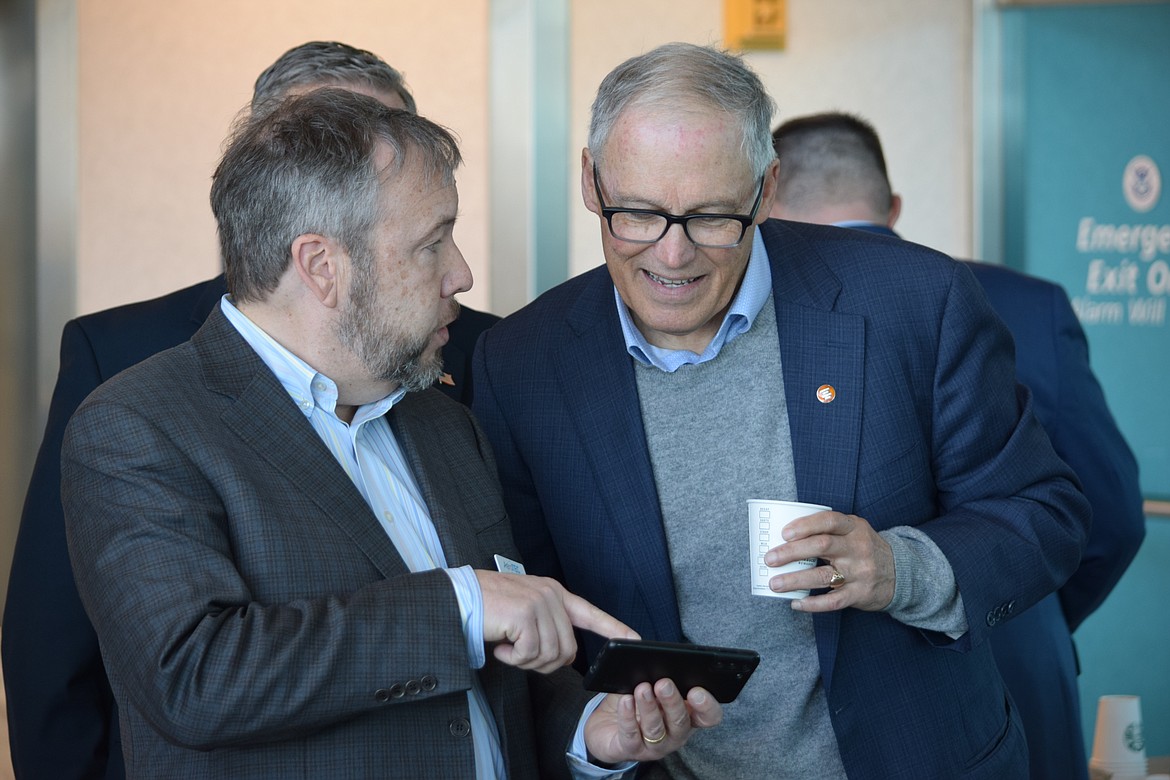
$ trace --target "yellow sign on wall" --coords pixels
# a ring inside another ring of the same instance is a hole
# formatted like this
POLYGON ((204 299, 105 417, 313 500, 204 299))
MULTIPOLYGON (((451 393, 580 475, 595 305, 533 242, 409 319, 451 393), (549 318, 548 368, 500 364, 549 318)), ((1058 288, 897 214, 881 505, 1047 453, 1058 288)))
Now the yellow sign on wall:
POLYGON ((779 50, 785 48, 786 20, 786 0, 724 0, 724 44, 726 48, 740 50, 779 50))

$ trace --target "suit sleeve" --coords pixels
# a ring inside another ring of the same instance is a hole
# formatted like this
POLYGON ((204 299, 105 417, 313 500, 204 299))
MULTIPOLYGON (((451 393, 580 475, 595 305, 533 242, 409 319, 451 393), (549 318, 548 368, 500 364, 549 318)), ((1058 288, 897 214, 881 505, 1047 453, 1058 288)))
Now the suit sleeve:
POLYGON ((1102 390, 1090 366, 1087 340, 1063 289, 1053 288, 1055 344, 1059 374, 1059 391, 1056 416, 1048 431, 1058 454, 1077 474, 1092 508, 1093 519, 1087 545, 1078 568, 1058 593, 1070 631, 1076 629, 1103 601, 1120 579, 1135 556, 1145 536, 1145 524, 1137 464, 1108 407, 1102 390))
POLYGON ((60 453, 66 423, 82 401, 103 379, 85 330, 75 321, 68 322, 62 334, 59 374, 50 405, 47 423, 24 504, 11 571, 4 616, 3 659, 12 760, 17 776, 68 778, 119 776, 122 761, 116 739, 116 713, 95 633, 83 609, 68 556, 61 499, 60 453))
POLYGON ((1064 583, 1077 566, 1088 530, 1090 512, 1072 471, 1056 456, 1048 437, 1033 414, 1031 393, 1016 381, 1009 331, 995 313, 969 270, 956 263, 944 306, 935 371, 931 438, 932 462, 940 517, 918 527, 933 539, 951 564, 967 616, 969 630, 962 644, 981 642, 996 624, 1024 610, 1064 583))
MULTIPOLYGON (((70 554, 86 609, 98 631, 111 678, 128 703, 169 742, 196 749, 303 738, 353 718, 469 690, 472 682, 459 610, 449 578, 440 570, 381 578, 371 574, 368 559, 357 554, 297 579, 286 571, 295 560, 312 570, 313 545, 300 545, 297 527, 327 522, 318 515, 276 530, 265 495, 251 490, 237 474, 249 466, 214 458, 194 463, 203 454, 175 444, 176 433, 144 414, 139 405, 92 398, 75 413, 66 433, 62 457, 63 497, 70 554), (378 693, 396 682, 424 676, 435 675, 435 690, 403 700, 378 693), (229 522, 229 506, 250 506, 251 523, 229 522), (286 596, 261 601, 253 596, 253 586, 286 596), (329 584, 342 578, 361 585, 351 588, 329 584)), ((202 425, 184 417, 176 425, 202 425)), ((313 504, 303 504, 303 514, 311 513, 313 504)))

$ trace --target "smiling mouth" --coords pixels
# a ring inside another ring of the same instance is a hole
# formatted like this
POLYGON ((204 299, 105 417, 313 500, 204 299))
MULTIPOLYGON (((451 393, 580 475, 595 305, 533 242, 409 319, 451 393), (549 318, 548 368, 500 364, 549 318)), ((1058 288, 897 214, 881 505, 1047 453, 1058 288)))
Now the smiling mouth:
POLYGON ((701 277, 693 277, 685 279, 677 280, 665 278, 648 271, 645 272, 649 278, 656 283, 671 288, 678 288, 694 282, 701 277))

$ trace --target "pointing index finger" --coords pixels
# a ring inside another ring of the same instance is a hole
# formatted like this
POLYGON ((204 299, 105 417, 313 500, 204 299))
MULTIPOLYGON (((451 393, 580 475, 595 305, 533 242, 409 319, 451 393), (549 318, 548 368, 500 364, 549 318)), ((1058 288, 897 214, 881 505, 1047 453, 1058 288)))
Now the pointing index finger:
POLYGON ((639 635, 631 628, 586 600, 565 590, 563 601, 565 609, 573 626, 590 631, 606 638, 640 639, 639 635))

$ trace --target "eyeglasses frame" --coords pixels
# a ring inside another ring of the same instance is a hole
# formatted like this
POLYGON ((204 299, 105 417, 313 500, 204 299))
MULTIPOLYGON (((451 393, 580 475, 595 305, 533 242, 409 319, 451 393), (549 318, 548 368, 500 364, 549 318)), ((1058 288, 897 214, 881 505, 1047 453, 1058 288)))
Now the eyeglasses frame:
POLYGON ((688 240, 700 248, 732 248, 741 244, 748 229, 754 222, 761 203, 766 174, 762 175, 755 200, 749 215, 718 213, 698 213, 679 216, 655 209, 628 208, 606 206, 601 191, 597 163, 592 164, 595 189, 602 216, 606 221, 611 235, 624 242, 649 245, 656 243, 662 239, 674 224, 680 224, 688 240), (624 213, 650 215, 661 217, 667 221, 661 234, 653 240, 639 240, 623 238, 613 232, 612 220, 615 215, 624 213), (740 236, 733 244, 707 244, 696 241, 690 234, 688 224, 692 219, 727 219, 739 222, 741 226, 740 236))

